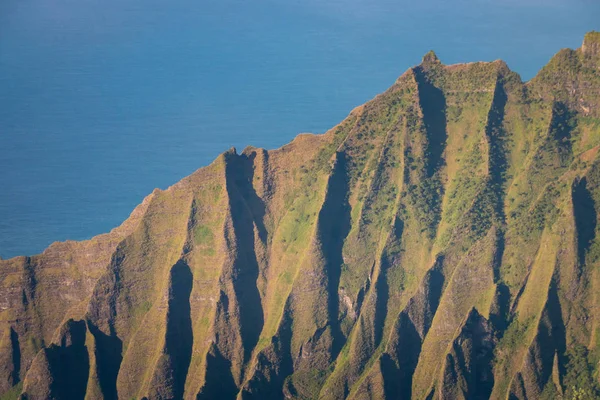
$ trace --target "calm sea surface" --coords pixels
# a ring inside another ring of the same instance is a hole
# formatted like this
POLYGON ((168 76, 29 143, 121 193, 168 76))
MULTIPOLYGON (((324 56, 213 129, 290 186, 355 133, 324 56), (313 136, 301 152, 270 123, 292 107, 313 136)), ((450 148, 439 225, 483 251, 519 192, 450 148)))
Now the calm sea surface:
POLYGON ((344 118, 350 110, 387 88, 407 68, 420 62, 422 55, 433 48, 444 63, 503 59, 527 81, 560 47, 578 48, 586 31, 600 28, 600 2, 593 0, 481 0, 477 1, 325 0, 213 0, 1 0, 0 5, 0 257, 39 253, 54 240, 85 239, 116 227, 154 187, 165 188, 213 160, 220 153, 234 145, 240 150, 248 144, 272 149, 283 145, 300 132, 323 132, 344 118))

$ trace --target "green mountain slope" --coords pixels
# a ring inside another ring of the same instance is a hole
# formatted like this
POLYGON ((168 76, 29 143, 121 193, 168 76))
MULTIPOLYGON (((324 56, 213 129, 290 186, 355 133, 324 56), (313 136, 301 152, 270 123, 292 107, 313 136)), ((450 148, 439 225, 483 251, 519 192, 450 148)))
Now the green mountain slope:
POLYGON ((352 111, 347 118, 324 135, 301 135, 289 144, 273 151, 247 147, 240 155, 233 149, 165 191, 154 190, 121 227, 85 242, 54 243, 41 255, 0 260, 0 391, 6 398, 49 399, 283 399, 485 399, 592 398, 600 396, 600 225, 600 33, 588 33, 580 50, 562 50, 527 84, 501 61, 445 66, 430 52, 419 66, 409 69, 385 92, 352 111))

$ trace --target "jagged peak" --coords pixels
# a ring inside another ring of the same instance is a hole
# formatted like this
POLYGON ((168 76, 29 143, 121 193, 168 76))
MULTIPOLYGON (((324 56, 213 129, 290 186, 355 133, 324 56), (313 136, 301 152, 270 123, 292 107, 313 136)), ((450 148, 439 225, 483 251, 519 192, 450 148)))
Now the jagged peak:
POLYGON ((251 145, 247 145, 242 151, 241 154, 244 155, 248 155, 255 151, 260 152, 260 151, 264 151, 264 149, 256 147, 251 145))
POLYGON ((585 34, 583 42, 581 48, 582 54, 594 57, 600 55, 600 32, 592 31, 585 34))
POLYGON ((491 63, 495 65, 503 72, 509 72, 511 71, 509 66, 508 65, 504 60, 500 59, 497 59, 491 62, 491 63))
POLYGON ((558 51, 531 81, 534 81, 542 75, 550 70, 558 70, 574 72, 580 67, 583 61, 581 55, 585 56, 588 61, 592 60, 592 65, 594 64, 593 60, 600 56, 600 32, 590 31, 584 35, 584 39, 580 48, 578 49, 564 48, 558 51))
POLYGON ((431 50, 425 54, 422 59, 422 65, 441 64, 441 62, 434 51, 432 50, 431 50))
POLYGON ((231 155, 237 155, 237 151, 236 147, 233 146, 224 153, 228 155, 230 154, 231 155))

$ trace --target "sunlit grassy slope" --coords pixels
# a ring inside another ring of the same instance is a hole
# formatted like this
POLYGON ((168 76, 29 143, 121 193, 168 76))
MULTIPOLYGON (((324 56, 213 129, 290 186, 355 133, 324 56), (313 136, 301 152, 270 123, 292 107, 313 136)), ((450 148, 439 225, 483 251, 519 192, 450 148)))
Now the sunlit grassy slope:
POLYGON ((431 51, 419 66, 409 69, 385 92, 351 112, 347 118, 324 135, 301 135, 289 144, 272 152, 250 147, 238 153, 233 149, 165 191, 154 190, 121 227, 85 242, 55 243, 40 255, 0 261, 0 391, 5 398, 54 399, 280 399, 429 399, 492 398, 496 399, 593 398, 600 394, 598 380, 600 353, 600 240, 597 236, 600 191, 600 33, 588 33, 580 50, 562 50, 527 84, 502 61, 444 66, 431 51))

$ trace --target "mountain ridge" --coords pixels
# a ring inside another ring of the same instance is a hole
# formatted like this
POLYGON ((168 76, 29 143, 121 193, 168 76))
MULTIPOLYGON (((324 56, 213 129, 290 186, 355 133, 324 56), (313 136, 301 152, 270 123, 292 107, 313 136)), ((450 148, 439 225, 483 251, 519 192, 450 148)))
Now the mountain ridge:
POLYGON ((154 190, 121 226, 84 242, 54 243, 40 255, 0 260, 1 390, 28 398, 300 398, 551 398, 562 395, 573 399, 579 391, 598 396, 598 298, 597 204, 600 200, 600 63, 600 34, 591 32, 579 50, 561 50, 533 79, 526 83, 501 60, 444 66, 433 52, 426 53, 422 63, 401 75, 391 88, 351 112, 347 118, 323 135, 302 134, 279 149, 268 151, 248 146, 239 155, 234 148, 166 190, 154 190))

